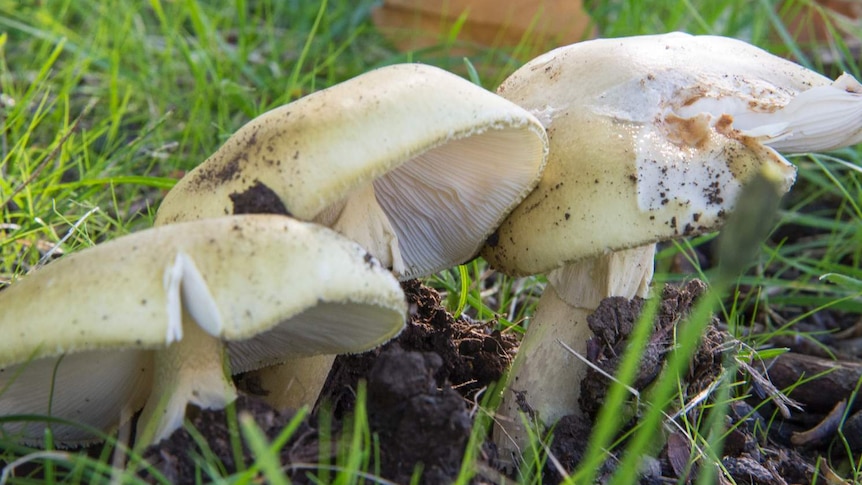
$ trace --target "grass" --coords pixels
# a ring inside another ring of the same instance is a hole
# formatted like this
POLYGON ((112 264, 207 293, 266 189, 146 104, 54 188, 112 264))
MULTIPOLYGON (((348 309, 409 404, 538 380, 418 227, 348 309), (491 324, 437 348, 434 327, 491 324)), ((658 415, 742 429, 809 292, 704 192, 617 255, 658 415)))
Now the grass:
MULTIPOLYGON (((457 41, 406 54, 395 52, 369 22, 370 1, 331 0, 324 2, 258 0, 202 1, 64 0, 45 2, 0 1, 0 285, 56 257, 150 226, 159 201, 182 173, 200 163, 238 127, 261 112, 382 65, 408 61, 424 62, 479 76, 490 89, 521 63, 516 50, 488 49, 470 57, 469 66, 449 50, 457 41)), ((658 268, 669 268, 687 260, 696 274, 717 288, 703 315, 714 309, 754 352, 776 335, 815 340, 801 325, 820 311, 851 319, 862 313, 862 206, 862 177, 859 150, 848 149, 828 155, 808 154, 790 158, 799 167, 799 182, 780 208, 770 241, 762 247, 752 268, 721 290, 713 264, 701 265, 695 254, 712 243, 711 235, 663 247, 657 258, 658 268), (783 234, 802 231, 810 236, 788 242, 783 234)), ((658 3, 615 0, 586 2, 605 37, 681 30, 742 38, 777 53, 795 55, 800 63, 831 75, 840 70, 861 75, 847 43, 832 33, 823 53, 795 39, 783 20, 811 6, 808 1, 743 1, 680 0, 658 3)), ((446 295, 450 309, 518 331, 543 284, 542 278, 516 279, 496 277, 479 261, 428 280, 446 295)), ((0 443, 0 460, 38 460, 48 478, 75 483, 118 479, 135 483, 133 475, 112 468, 110 451, 97 459, 52 449, 39 454, 11 443, 0 443)), ((351 450, 318 475, 320 483, 355 483, 359 473, 368 473, 375 445, 360 412, 354 421, 351 450)), ((258 462, 229 480, 248 482, 260 471, 273 484, 284 479, 272 453, 279 443, 266 443, 248 420, 239 418, 239 428, 251 444, 258 462)), ((691 460, 712 471, 722 431, 715 423, 686 423, 695 443, 691 460)), ((587 483, 608 446, 615 446, 616 426, 609 417, 597 428, 587 463, 571 480, 587 483)), ((660 438, 645 424, 633 432, 621 471, 637 465, 641 451, 653 451, 660 438)), ((677 384, 672 375, 643 404, 645 423, 669 423, 653 403, 672 401, 677 384)), ((751 391, 728 372, 710 404, 720 406, 751 391)), ((855 481, 862 481, 862 461, 853 457, 829 465, 855 481)), ((679 336, 679 346, 692 346, 706 316, 691 318, 691 337, 679 336)), ((477 446, 488 419, 478 420, 471 446, 477 446)), ((669 271, 657 275, 656 281, 676 281, 685 276, 669 271)), ((465 484, 476 470, 466 461, 459 481, 465 484)), ((621 402, 629 397, 620 385, 608 397, 621 402)), ((211 463, 201 471, 221 476, 217 464, 211 463)), ((10 478, 10 483, 33 483, 28 478, 10 478)), ((524 480, 536 483, 537 474, 524 480)))

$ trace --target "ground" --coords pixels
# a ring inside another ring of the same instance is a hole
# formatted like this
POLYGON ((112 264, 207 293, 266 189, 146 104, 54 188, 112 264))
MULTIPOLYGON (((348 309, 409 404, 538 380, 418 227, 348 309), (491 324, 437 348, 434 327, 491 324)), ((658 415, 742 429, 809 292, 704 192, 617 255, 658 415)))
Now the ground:
MULTIPOLYGON (((408 484, 417 466, 421 466, 423 483, 451 483, 458 473, 482 390, 500 378, 517 350, 517 339, 466 318, 453 319, 440 304, 437 292, 414 281, 403 284, 411 306, 411 323, 397 339, 374 351, 337 358, 324 390, 322 400, 333 413, 332 432, 335 442, 345 420, 354 411, 360 380, 367 382, 367 412, 370 429, 379 439, 379 461, 372 466, 384 480, 408 484)), ((841 392, 812 389, 794 393, 794 397, 812 408, 804 414, 794 408, 785 419, 767 399, 777 397, 766 381, 760 395, 733 402, 725 422, 730 431, 726 436, 722 464, 736 483, 773 485, 812 482, 818 456, 839 456, 843 451, 833 448, 838 421, 823 418, 841 398, 841 392), (797 433, 821 423, 810 438, 797 433), (823 401, 812 407, 811 400, 823 401)), ((659 373, 676 324, 706 287, 695 279, 683 285, 666 287, 655 328, 634 387, 644 390, 659 373)), ((611 298, 604 301, 589 322, 596 336, 589 346, 588 357, 600 368, 613 372, 626 337, 642 307, 642 301, 611 298)), ((557 426, 550 449, 567 473, 578 464, 594 418, 606 390, 606 380, 596 373, 584 380, 582 405, 589 419, 564 418, 557 426)), ((727 356, 738 344, 721 330, 721 321, 714 319, 689 367, 684 394, 690 399, 702 394, 719 376, 727 356)), ((307 465, 320 459, 321 442, 326 436, 314 415, 306 418, 282 452, 281 461, 290 468, 293 482, 312 483, 318 472, 307 465)), ((161 473, 177 484, 195 481, 194 457, 198 446, 193 436, 183 429, 164 442, 149 449, 146 456, 161 473)), ((666 433, 666 444, 657 458, 642 469, 642 483, 663 483, 697 475, 697 464, 690 465, 691 444, 682 429, 666 433)), ((229 472, 235 468, 224 411, 194 413, 192 422, 229 472)), ((253 391, 237 400, 237 412, 251 414, 270 439, 274 439, 293 414, 272 409, 254 394, 254 386, 244 386, 253 391)), ((481 470, 474 483, 499 483, 504 476, 496 467, 493 445, 485 442, 480 453, 481 470)), ((785 358, 786 379, 795 379, 803 372, 810 372, 814 362, 803 364, 785 358)), ((558 469, 547 464, 543 482, 556 483, 561 477, 558 469)), ((600 478, 611 473, 615 461, 609 458, 599 473, 600 478)), ((859 433, 849 443, 857 452, 860 448, 859 433)), ((855 368, 856 380, 846 374, 842 382, 856 383, 860 374, 855 368)), ((858 426, 862 419, 849 419, 844 426, 858 426)), ((631 423, 638 418, 632 407, 631 423)), ((338 450, 331 446, 333 461, 338 450)), ((692 423, 703 417, 691 415, 692 423)), ((689 413, 705 412, 698 407, 689 413)))

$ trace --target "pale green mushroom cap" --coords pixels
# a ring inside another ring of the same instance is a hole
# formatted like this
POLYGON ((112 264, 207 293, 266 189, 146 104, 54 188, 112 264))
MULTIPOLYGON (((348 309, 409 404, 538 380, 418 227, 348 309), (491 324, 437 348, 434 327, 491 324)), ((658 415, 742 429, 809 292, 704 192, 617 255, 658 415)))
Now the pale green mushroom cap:
POLYGON ((380 68, 260 115, 238 130, 215 154, 179 181, 162 202, 157 215, 156 225, 243 212, 278 212, 327 225, 357 241, 404 279, 432 273, 471 259, 502 219, 537 184, 547 151, 547 138, 537 119, 513 103, 442 69, 419 64, 404 64, 380 68))
MULTIPOLYGON (((66 256, 11 285, 0 294, 0 395, 0 414, 46 414, 53 370, 59 361, 51 415, 79 421, 104 430, 119 425, 121 410, 131 413, 141 408, 152 384, 153 353, 183 339, 183 312, 208 334, 235 345, 230 351, 238 368, 249 369, 289 357, 362 351, 387 341, 404 327, 406 307, 401 287, 391 274, 355 243, 326 228, 274 215, 226 217, 183 223, 142 231, 66 256)), ((94 437, 70 425, 54 428, 56 442, 69 445, 79 444, 94 437)), ((1 425, 6 434, 22 433, 25 441, 41 441, 43 425, 1 425)))
POLYGON ((795 169, 776 150, 792 152, 832 149, 860 142, 862 133, 862 86, 846 74, 834 82, 812 71, 733 38, 673 34, 594 40, 556 49, 527 63, 502 84, 497 92, 535 114, 546 128, 550 141, 549 161, 537 189, 503 222, 481 253, 496 268, 512 274, 543 273, 573 261, 678 237, 698 234, 718 229, 733 206, 740 188, 753 174, 767 166, 783 176, 785 192, 795 180, 795 169), (841 121, 824 122, 831 114, 841 121))

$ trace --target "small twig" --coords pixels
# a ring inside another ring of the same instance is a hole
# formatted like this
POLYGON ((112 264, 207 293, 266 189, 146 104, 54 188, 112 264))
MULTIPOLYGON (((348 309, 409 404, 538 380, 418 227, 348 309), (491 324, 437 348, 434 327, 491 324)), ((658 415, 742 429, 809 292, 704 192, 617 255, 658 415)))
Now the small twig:
POLYGON ((480 398, 484 395, 488 388, 487 386, 484 386, 478 390, 474 396, 473 401, 472 400, 473 405, 469 414, 471 418, 475 419, 475 416, 481 408, 480 398))
POLYGON ((816 425, 812 428, 802 432, 793 432, 791 436, 791 443, 798 446, 810 444, 827 439, 839 429, 846 410, 847 400, 843 399, 837 403, 829 413, 816 425))
POLYGON ((692 409, 707 399, 712 392, 716 389, 721 379, 715 379, 709 385, 690 400, 684 407, 667 418, 674 420, 680 416, 688 413, 692 409))
POLYGON ((65 134, 61 138, 55 147, 43 160, 31 174, 28 179, 19 184, 3 202, 0 206, 5 206, 19 193, 37 178, 51 160, 57 156, 65 143, 76 130, 81 120, 96 104, 96 100, 93 100, 87 104, 79 116, 73 122, 65 134))
POLYGON ((131 434, 132 420, 134 413, 129 406, 124 406, 121 412, 121 424, 118 429, 117 438, 117 446, 114 448, 111 459, 112 467, 110 484, 122 484, 124 465, 127 455, 126 450, 131 446, 131 434))
POLYGON ((752 380, 763 389, 768 396, 778 408, 783 418, 789 419, 791 415, 788 405, 802 411, 803 409, 802 404, 788 397, 783 393, 767 378, 762 375, 750 365, 737 357, 735 360, 742 370, 748 373, 752 380))
POLYGON ((476 383, 477 381, 476 379, 472 379, 458 384, 450 386, 452 390, 453 389, 458 389, 464 386, 470 385, 476 383))
POLYGON ((67 232, 50 250, 45 253, 31 270, 32 271, 42 266, 48 262, 52 256, 66 240, 68 240, 71 236, 88 217, 94 213, 100 210, 99 207, 95 207, 83 215, 67 232))

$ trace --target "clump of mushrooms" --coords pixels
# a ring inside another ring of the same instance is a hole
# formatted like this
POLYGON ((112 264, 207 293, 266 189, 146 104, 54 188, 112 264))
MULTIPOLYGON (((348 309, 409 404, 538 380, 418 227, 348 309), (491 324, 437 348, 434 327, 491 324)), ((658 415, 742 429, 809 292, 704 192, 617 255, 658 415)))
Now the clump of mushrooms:
MULTIPOLYGON (((536 186, 547 155, 547 138, 539 121, 524 109, 460 77, 432 66, 403 63, 378 69, 260 115, 234 133, 216 153, 181 179, 165 198, 157 212, 156 224, 246 212, 274 212, 325 225, 357 241, 401 279, 425 276, 473 258, 503 218, 536 186)), ((294 360, 260 372, 258 377, 272 404, 282 408, 314 404, 335 356, 294 360)))
MULTIPOLYGON (((224 340, 235 343, 230 349, 232 365, 241 367, 262 361, 276 361, 292 356, 363 351, 387 341, 403 328, 406 310, 403 293, 396 279, 357 244, 326 228, 274 215, 244 215, 188 222, 138 232, 64 257, 19 280, 0 294, 0 415, 42 414, 109 432, 144 406, 140 429, 157 441, 181 425, 187 402, 206 408, 220 408, 232 400, 236 393, 224 365, 224 340)), ((41 443, 46 423, 37 421, 9 421, 0 424, 3 434, 30 443, 41 443)), ((71 447, 98 440, 87 428, 56 422, 51 426, 56 445, 71 447)))
POLYGON ((556 49, 527 63, 502 84, 497 92, 535 114, 545 126, 551 143, 548 165, 536 190, 503 222, 481 253, 493 267, 512 275, 548 273, 548 286, 530 323, 506 385, 495 437, 505 459, 518 463, 518 451, 528 440, 519 415, 522 410, 547 427, 565 414, 578 413, 579 386, 586 365, 559 344, 558 339, 583 355, 589 332, 585 319, 605 296, 646 296, 652 275, 654 242, 717 230, 735 202, 742 185, 765 166, 781 175, 785 192, 795 180, 795 169, 776 151, 795 152, 833 149, 862 141, 862 86, 846 73, 833 82, 823 76, 746 43, 728 38, 675 34, 595 40, 556 49))

